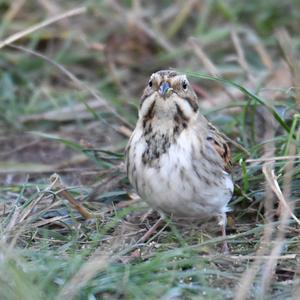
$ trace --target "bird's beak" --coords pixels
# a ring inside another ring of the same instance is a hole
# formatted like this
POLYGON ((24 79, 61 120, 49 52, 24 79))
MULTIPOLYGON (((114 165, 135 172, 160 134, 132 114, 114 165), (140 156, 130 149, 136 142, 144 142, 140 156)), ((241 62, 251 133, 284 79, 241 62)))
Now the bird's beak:
POLYGON ((159 93, 161 96, 165 96, 167 94, 169 90, 172 90, 169 83, 167 82, 162 82, 159 88, 159 93))

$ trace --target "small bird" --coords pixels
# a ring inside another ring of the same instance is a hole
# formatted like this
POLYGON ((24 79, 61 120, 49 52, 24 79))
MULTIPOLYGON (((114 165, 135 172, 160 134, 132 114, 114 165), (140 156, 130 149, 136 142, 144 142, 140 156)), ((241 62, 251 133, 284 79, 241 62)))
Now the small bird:
MULTIPOLYGON (((233 195, 233 181, 230 172, 231 167, 230 150, 222 134, 211 124, 207 120, 199 111, 199 101, 186 76, 178 73, 173 70, 161 70, 151 75, 140 102, 138 121, 126 147, 125 162, 129 180, 141 198, 147 202, 150 206, 161 213, 176 217, 202 221, 216 217, 222 229, 222 235, 226 238, 227 205, 233 195)), ((226 241, 222 247, 226 252, 228 248, 226 241)))

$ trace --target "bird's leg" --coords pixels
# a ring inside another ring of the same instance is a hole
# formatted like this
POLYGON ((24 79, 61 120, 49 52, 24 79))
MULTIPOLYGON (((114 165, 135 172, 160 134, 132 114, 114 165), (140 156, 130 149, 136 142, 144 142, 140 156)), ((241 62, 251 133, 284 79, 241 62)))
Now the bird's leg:
MULTIPOLYGON (((218 216, 218 223, 221 227, 222 233, 222 237, 224 238, 228 237, 226 235, 226 231, 227 217, 225 212, 219 215, 218 216)), ((226 238, 223 242, 222 247, 222 251, 224 254, 228 254, 229 253, 229 249, 228 245, 227 240, 226 238)))

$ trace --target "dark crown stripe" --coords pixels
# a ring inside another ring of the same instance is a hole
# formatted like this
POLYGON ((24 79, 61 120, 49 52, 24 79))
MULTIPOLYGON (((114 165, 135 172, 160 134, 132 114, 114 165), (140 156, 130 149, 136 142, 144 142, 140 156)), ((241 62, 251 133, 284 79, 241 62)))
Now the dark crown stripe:
POLYGON ((175 71, 171 70, 163 70, 159 71, 156 73, 163 77, 166 76, 170 77, 169 78, 177 76, 179 74, 175 71))

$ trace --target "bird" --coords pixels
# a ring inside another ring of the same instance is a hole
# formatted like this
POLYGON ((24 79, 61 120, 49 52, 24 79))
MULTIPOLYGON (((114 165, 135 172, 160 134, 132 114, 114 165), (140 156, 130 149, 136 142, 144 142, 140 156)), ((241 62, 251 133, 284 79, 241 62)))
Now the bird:
POLYGON ((200 102, 185 74, 179 73, 175 70, 160 70, 151 75, 141 98, 136 126, 132 133, 125 150, 125 164, 129 180, 139 196, 153 209, 158 211, 162 216, 167 215, 187 220, 195 220, 204 222, 215 217, 221 229, 224 239, 223 248, 224 252, 228 252, 228 247, 226 239, 226 229, 228 206, 233 194, 234 184, 230 171, 232 167, 230 149, 223 134, 204 117, 200 110, 200 102))

